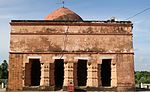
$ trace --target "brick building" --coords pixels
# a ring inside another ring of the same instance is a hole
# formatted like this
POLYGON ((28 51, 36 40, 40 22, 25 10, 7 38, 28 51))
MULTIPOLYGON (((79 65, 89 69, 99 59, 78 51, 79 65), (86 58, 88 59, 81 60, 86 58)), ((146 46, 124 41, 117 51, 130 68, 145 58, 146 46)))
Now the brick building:
POLYGON ((67 8, 62 7, 48 15, 44 20, 13 20, 10 22, 11 28, 10 50, 9 65, 9 69, 8 90, 53 90, 66 89, 69 81, 73 82, 75 88, 88 89, 96 88, 94 90, 112 89, 113 90, 129 90, 134 89, 134 59, 132 33, 132 23, 129 21, 116 21, 113 19, 105 21, 87 21, 83 20, 80 16, 75 13, 67 8))

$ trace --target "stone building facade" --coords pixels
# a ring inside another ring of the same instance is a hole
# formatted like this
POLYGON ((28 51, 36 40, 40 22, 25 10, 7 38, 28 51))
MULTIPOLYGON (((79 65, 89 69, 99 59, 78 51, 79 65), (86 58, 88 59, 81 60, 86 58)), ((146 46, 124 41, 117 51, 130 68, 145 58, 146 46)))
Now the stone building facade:
POLYGON ((48 15, 44 20, 13 20, 10 22, 11 28, 10 50, 9 63, 9 69, 8 90, 58 90, 63 88, 65 90, 69 82, 73 83, 75 88, 88 89, 92 88, 95 90, 111 89, 120 90, 129 90, 134 89, 134 59, 132 33, 132 23, 129 21, 115 21, 114 19, 106 21, 85 21, 78 15, 72 11, 67 8, 62 7, 48 15))

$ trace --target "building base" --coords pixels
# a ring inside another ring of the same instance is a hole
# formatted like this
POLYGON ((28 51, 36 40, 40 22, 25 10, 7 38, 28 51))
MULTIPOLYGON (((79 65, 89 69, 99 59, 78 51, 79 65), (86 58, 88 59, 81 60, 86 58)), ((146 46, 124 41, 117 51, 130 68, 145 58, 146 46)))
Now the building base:
MULTIPOLYGON (((74 87, 74 91, 83 91, 81 92, 88 91, 118 91, 116 92, 125 91, 134 91, 137 89, 134 87, 113 87, 115 88, 109 87, 88 87, 84 86, 86 87, 74 87)), ((22 90, 25 91, 57 91, 55 87, 56 86, 29 86, 31 87, 27 86, 25 88, 24 86, 22 90)), ((68 90, 68 86, 63 86, 62 89, 59 90, 67 91, 68 90)), ((12 91, 8 89, 7 89, 7 91, 12 91)))
POLYGON ((32 91, 30 90, 35 91, 54 91, 55 89, 55 87, 53 86, 32 86, 28 87, 23 87, 23 91, 32 91))

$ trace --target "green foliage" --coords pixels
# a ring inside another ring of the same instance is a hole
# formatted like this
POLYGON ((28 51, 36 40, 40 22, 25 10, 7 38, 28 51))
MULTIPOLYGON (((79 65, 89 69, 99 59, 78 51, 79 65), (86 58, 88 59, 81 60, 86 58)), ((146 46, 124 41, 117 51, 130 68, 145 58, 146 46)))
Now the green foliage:
POLYGON ((150 82, 150 72, 146 71, 136 71, 135 74, 135 80, 136 84, 140 84, 142 81, 142 83, 146 83, 149 84, 150 82))
POLYGON ((7 79, 8 77, 8 64, 6 60, 4 60, 0 66, 0 79, 7 79))

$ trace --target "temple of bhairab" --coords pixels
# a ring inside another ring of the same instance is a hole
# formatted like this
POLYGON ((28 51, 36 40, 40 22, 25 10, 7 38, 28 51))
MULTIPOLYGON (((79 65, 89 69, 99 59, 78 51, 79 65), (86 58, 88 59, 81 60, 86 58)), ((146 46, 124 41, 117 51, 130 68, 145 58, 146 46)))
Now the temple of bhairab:
POLYGON ((92 21, 87 21, 83 20, 80 16, 75 13, 67 8, 62 7, 57 10, 53 12, 46 16, 44 20, 12 20, 10 23, 11 27, 11 31, 9 65, 9 73, 8 86, 7 90, 59 90, 61 89, 66 90, 69 82, 73 82, 75 89, 94 90, 134 90, 135 83, 134 80, 134 58, 133 45, 132 32, 133 24, 129 21, 116 21, 115 19, 111 19, 106 21, 98 21, 100 20, 92 21))

